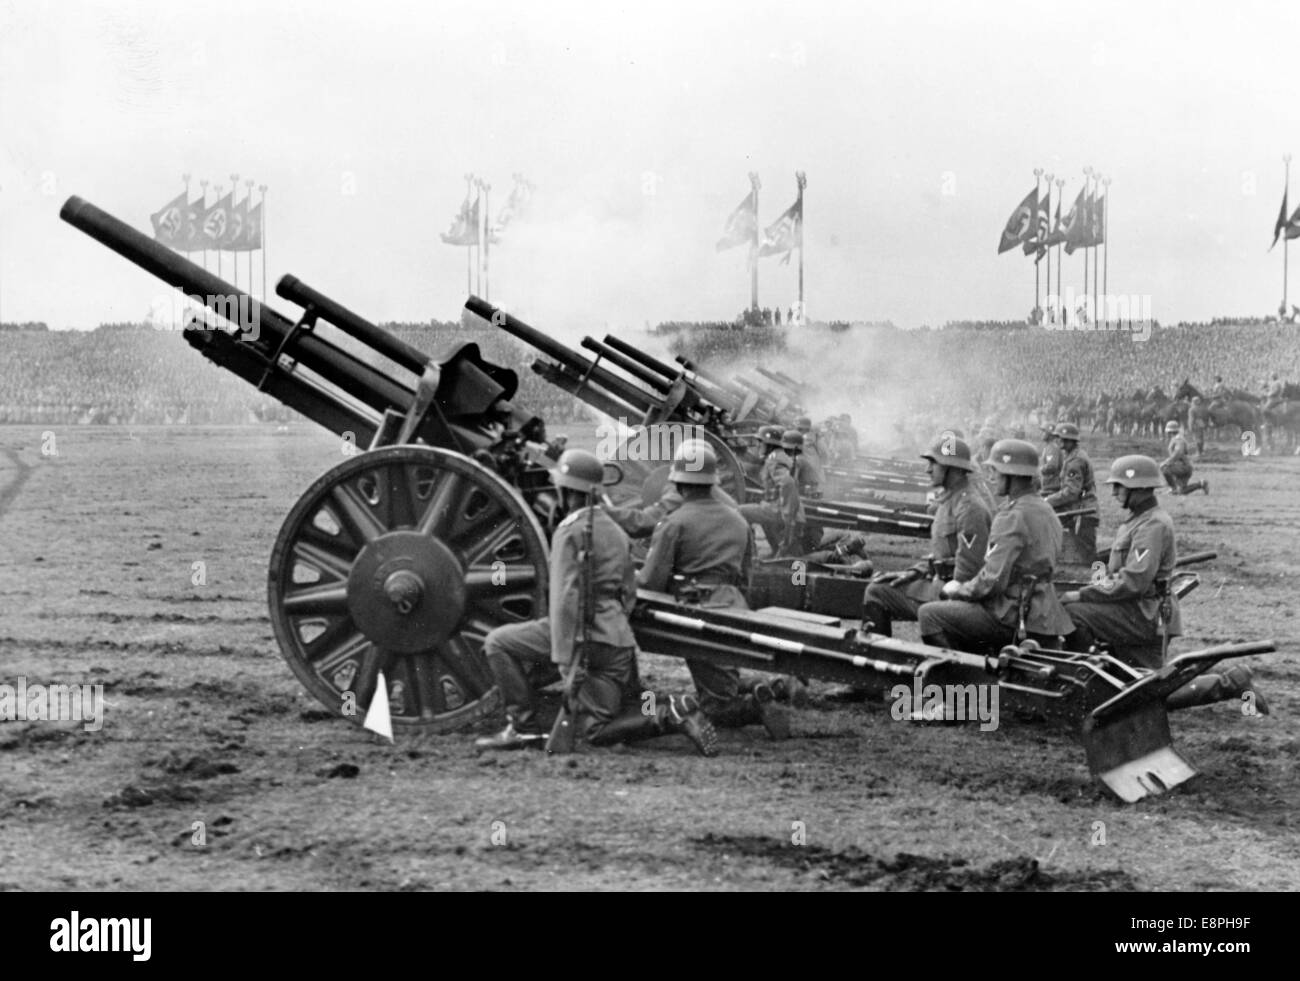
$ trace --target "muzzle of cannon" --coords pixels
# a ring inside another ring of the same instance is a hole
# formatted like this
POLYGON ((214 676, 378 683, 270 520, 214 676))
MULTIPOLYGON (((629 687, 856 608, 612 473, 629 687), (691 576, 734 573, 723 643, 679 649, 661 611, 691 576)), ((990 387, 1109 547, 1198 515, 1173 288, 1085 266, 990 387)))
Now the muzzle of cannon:
MULTIPOLYGON (((512 403, 519 381, 515 372, 484 360, 476 344, 462 344, 435 361, 292 276, 279 281, 277 294, 303 309, 296 319, 286 317, 78 197, 60 210, 64 220, 191 297, 234 330, 203 319, 186 328, 185 337, 203 356, 344 438, 358 449, 315 481, 291 508, 271 548, 268 576, 269 619, 281 651, 300 683, 331 711, 360 725, 374 699, 385 698, 397 728, 434 732, 457 728, 496 711, 500 697, 483 654, 484 637, 497 626, 543 616, 548 594, 548 539, 557 511, 547 472, 559 449, 546 441, 544 421, 512 403), (349 353, 334 331, 365 347, 366 358, 349 353)), ((646 651, 838 682, 893 696, 948 686, 1001 699, 993 704, 1052 720, 1081 735, 1092 772, 1128 801, 1175 786, 1195 771, 1172 749, 1163 696, 1225 658, 1272 651, 1272 643, 1232 645, 1181 655, 1157 672, 1138 670, 1105 655, 1040 650, 1030 643, 975 655, 885 638, 787 610, 722 611, 642 592, 632 619, 639 646, 646 651)), ((628 381, 475 297, 466 306, 552 358, 533 369, 593 404, 654 415, 665 410, 660 386, 628 381)))

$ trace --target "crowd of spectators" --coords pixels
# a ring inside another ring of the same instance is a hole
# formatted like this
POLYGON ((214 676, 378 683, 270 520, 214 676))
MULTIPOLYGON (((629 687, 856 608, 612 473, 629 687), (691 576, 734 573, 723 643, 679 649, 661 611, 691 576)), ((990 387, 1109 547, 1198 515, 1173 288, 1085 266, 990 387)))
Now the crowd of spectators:
MULTIPOLYGON (((1300 380, 1300 325, 1262 319, 1245 323, 1216 318, 1214 322, 1132 331, 1025 329, 1021 323, 951 322, 942 329, 901 330, 890 325, 861 325, 839 331, 828 323, 794 335, 774 327, 742 327, 729 323, 663 323, 651 332, 671 349, 729 378, 745 364, 765 364, 813 382, 848 406, 874 392, 904 406, 919 419, 951 415, 1009 418, 1043 404, 1108 395, 1121 398, 1158 386, 1171 395, 1186 378, 1204 391, 1220 374, 1228 387, 1262 393, 1266 379, 1275 372, 1285 380, 1300 380)), ((288 420, 293 414, 238 378, 204 361, 177 332, 113 323, 92 331, 48 331, 41 325, 0 325, 0 423, 65 424, 236 424, 288 420)), ((537 376, 528 366, 539 354, 500 331, 469 317, 465 321, 385 324, 386 329, 434 357, 467 340, 478 344, 487 360, 516 369, 520 378, 516 402, 559 424, 594 418, 590 409, 537 376)))
MULTIPOLYGON (((48 331, 44 325, 0 325, 0 424, 218 425, 292 421, 296 414, 234 375, 209 363, 185 342, 180 332, 114 322, 90 331, 48 331)), ((516 401, 550 420, 562 423, 584 418, 585 405, 552 387, 529 369, 533 354, 496 329, 467 327, 455 322, 384 325, 413 346, 432 355, 445 354, 453 344, 474 340, 489 361, 516 368, 520 381, 516 401)))

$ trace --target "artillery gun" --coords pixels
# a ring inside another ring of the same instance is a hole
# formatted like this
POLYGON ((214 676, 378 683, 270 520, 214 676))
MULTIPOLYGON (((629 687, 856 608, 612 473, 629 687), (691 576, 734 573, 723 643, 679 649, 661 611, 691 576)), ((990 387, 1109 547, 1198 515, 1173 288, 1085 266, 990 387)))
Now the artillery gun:
MULTIPOLYGON (((234 330, 203 317, 188 325, 183 336, 201 355, 362 448, 316 480, 292 507, 272 547, 268 573, 270 619, 281 652, 304 687, 332 711, 358 724, 374 698, 385 698, 398 729, 438 732, 459 728, 496 711, 500 700, 482 651, 485 635, 496 625, 531 619, 546 612, 549 531, 557 518, 546 465, 556 454, 542 420, 512 403, 519 379, 512 370, 487 362, 472 342, 430 358, 293 277, 280 279, 276 294, 302 308, 298 319, 289 319, 79 197, 70 197, 61 210, 62 219, 203 304, 234 330)), ((1163 697, 1225 658, 1273 651, 1271 642, 1227 645, 1179 655, 1158 672, 1132 668, 1105 654, 1078 655, 1039 649, 1030 642, 977 655, 895 640, 789 610, 742 612, 710 609, 642 590, 632 622, 643 651, 845 683, 882 695, 940 684, 972 693, 979 686, 995 686, 1006 710, 1050 719, 1082 737, 1091 771, 1125 801, 1161 793, 1196 773, 1173 748, 1163 697)), ((611 400, 633 394, 591 371, 611 400)), ((485 302, 471 297, 469 309, 494 314, 485 302)), ((573 383, 572 368, 555 375, 573 383)))
MULTIPOLYGON (((645 506, 657 500, 664 487, 673 452, 684 438, 704 438, 718 456, 721 485, 738 502, 762 493, 757 475, 762 461, 750 451, 758 424, 780 418, 783 404, 758 390, 725 383, 682 358, 678 370, 610 334, 601 341, 589 336, 582 339, 580 347, 596 356, 592 359, 483 300, 471 296, 465 309, 545 355, 532 363, 533 372, 625 426, 613 452, 629 481, 623 500, 639 491, 645 506)), ((931 518, 922 505, 872 500, 842 502, 814 501, 808 518, 830 528, 928 538, 931 518)), ((874 486, 908 490, 928 487, 910 479, 884 474, 874 486)), ((868 498, 872 492, 865 484, 861 489, 868 498)))

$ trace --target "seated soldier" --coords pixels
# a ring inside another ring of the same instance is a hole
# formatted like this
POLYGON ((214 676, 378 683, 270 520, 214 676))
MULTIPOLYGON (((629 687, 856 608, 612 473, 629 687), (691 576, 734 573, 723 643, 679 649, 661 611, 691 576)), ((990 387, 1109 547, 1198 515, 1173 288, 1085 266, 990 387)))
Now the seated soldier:
POLYGON ((1057 647, 1057 638, 1074 630, 1051 584, 1062 539, 1062 528, 1050 506, 1032 489, 1040 469, 1036 448, 1024 441, 1004 438, 992 446, 989 461, 999 478, 998 496, 1006 499, 993 518, 983 565, 975 576, 962 584, 952 579, 941 588, 941 601, 924 603, 917 614, 923 640, 933 645, 979 653, 992 652, 1019 639, 1021 633, 1048 647, 1057 647))
POLYGON ((983 563, 992 515, 981 496, 972 489, 970 474, 975 470, 968 444, 962 439, 945 433, 939 437, 922 457, 928 461, 928 473, 932 486, 939 488, 935 516, 931 528, 932 556, 903 571, 878 575, 864 592, 862 615, 864 629, 891 636, 893 620, 915 620, 922 604, 938 600, 943 584, 950 580, 963 583, 974 577, 983 563))
MULTIPOLYGON (((1076 628, 1066 639, 1067 650, 1089 652, 1098 641, 1107 641, 1116 657, 1138 666, 1159 670, 1170 639, 1181 634, 1181 618, 1177 600, 1169 588, 1176 561, 1176 545, 1172 517, 1157 504, 1155 491, 1162 479, 1155 461, 1143 455, 1129 455, 1114 460, 1108 480, 1115 498, 1130 515, 1117 532, 1109 556, 1108 574, 1098 582, 1060 595, 1076 628)), ((1220 673, 1205 673, 1167 697, 1168 708, 1181 708, 1234 698, 1250 689, 1252 677, 1249 667, 1237 664, 1220 673)), ((1256 709, 1267 715, 1268 707, 1256 692, 1256 709)))

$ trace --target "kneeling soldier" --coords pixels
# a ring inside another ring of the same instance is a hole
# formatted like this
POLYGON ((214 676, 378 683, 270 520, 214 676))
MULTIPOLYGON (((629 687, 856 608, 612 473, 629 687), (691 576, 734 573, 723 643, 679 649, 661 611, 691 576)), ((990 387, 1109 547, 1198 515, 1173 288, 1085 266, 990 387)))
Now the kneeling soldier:
MULTIPOLYGON (((701 441, 687 441, 677 450, 669 477, 681 498, 681 504, 657 525, 644 566, 636 578, 640 587, 694 600, 711 607, 749 609, 742 590, 747 584, 753 553, 753 537, 748 524, 736 508, 714 497, 718 464, 714 451, 701 441)), ((741 694, 739 669, 700 660, 686 661, 700 699, 701 709, 715 725, 732 728, 761 723, 773 739, 789 738, 789 721, 784 709, 773 703, 773 690, 760 682, 751 694, 741 694)))
POLYGON ((622 705, 636 674, 636 642, 627 616, 636 601, 635 574, 627 537, 597 503, 604 467, 594 455, 580 450, 566 450, 551 475, 561 494, 567 515, 555 531, 550 558, 549 617, 495 628, 485 638, 485 655, 505 701, 508 725, 499 733, 476 741, 482 749, 513 749, 545 741, 537 720, 534 684, 549 684, 562 676, 567 680, 566 699, 573 710, 576 731, 595 746, 626 742, 672 733, 686 734, 703 756, 716 755, 716 733, 692 697, 659 698, 652 715, 622 705))
POLYGON ((892 620, 915 620, 922 604, 938 600, 943 583, 949 580, 963 583, 973 578, 983 564, 992 516, 983 499, 971 486, 970 475, 975 469, 968 444, 962 439, 946 434, 935 441, 922 457, 927 460, 931 485, 939 490, 931 533, 932 556, 907 570, 878 575, 865 591, 862 613, 863 627, 887 636, 892 635, 892 620))
POLYGON ((988 462, 998 475, 998 496, 1007 498, 993 517, 983 568, 968 582, 948 581, 941 590, 943 601, 927 603, 917 611, 921 634, 926 643, 979 653, 993 651, 1016 640, 1020 631, 1048 647, 1057 647, 1057 638, 1074 630, 1051 584, 1062 537, 1061 524, 1050 507, 1033 489, 1040 468, 1036 449, 1025 440, 1003 439, 992 446, 988 462))
POLYGON ((1170 436, 1167 458, 1159 464, 1159 472, 1174 493, 1180 495, 1187 494, 1199 489, 1208 495, 1208 480, 1201 480, 1189 485, 1193 469, 1188 454, 1188 444, 1181 432, 1181 424, 1176 420, 1168 420, 1165 426, 1165 433, 1170 436))

